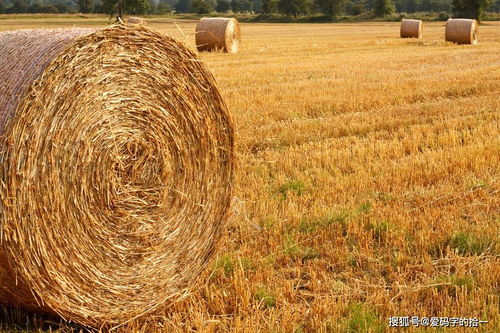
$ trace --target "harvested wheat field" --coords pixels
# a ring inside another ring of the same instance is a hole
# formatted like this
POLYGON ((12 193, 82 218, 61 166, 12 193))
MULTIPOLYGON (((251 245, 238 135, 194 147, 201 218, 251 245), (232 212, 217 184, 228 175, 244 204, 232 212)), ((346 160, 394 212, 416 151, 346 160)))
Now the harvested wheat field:
MULTIPOLYGON (((487 22, 480 26, 479 43, 474 46, 444 42, 445 24, 425 22, 425 35, 419 40, 399 39, 400 22, 388 23, 326 24, 241 24, 242 43, 239 54, 201 53, 200 57, 216 78, 219 90, 233 115, 236 131, 237 170, 230 221, 219 253, 199 286, 183 300, 119 328, 117 332, 389 332, 389 316, 476 318, 487 322, 473 332, 495 332, 500 330, 500 103, 500 23, 487 22)), ((0 332, 53 330, 78 332, 81 328, 72 324, 55 325, 59 320, 10 309, 0 313, 0 332)), ((0 30, 62 26, 94 27, 105 24, 103 16, 87 20, 75 19, 0 20, 0 30)), ((185 42, 194 51, 196 21, 176 21, 177 26, 167 19, 147 19, 149 27, 185 42)), ((419 328, 419 332, 453 331, 457 328, 419 328)))

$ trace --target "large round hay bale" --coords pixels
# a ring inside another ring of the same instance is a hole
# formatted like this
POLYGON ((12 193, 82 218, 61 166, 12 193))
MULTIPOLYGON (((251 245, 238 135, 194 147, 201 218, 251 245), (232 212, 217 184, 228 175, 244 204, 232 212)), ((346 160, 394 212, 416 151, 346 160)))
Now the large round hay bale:
POLYGON ((240 29, 238 21, 233 18, 202 18, 196 26, 196 44, 198 51, 213 51, 220 50, 224 52, 234 53, 238 52, 240 44, 240 29))
POLYGON ((469 44, 476 45, 479 32, 478 24, 476 20, 472 19, 449 19, 447 22, 445 32, 445 40, 459 44, 469 44))
POLYGON ((195 281, 214 255, 228 214, 232 189, 234 161, 232 120, 211 75, 193 53, 175 40, 142 27, 121 25, 99 30, 71 29, 0 32, 0 198, 0 303, 52 314, 93 327, 105 324, 119 324, 148 313, 185 292, 195 281))
POLYGON ((401 23, 400 30, 400 37, 403 38, 421 38, 422 32, 422 20, 407 19, 403 19, 401 23))
POLYGON ((127 23, 132 24, 144 24, 145 22, 143 18, 135 17, 129 17, 127 21, 127 23))

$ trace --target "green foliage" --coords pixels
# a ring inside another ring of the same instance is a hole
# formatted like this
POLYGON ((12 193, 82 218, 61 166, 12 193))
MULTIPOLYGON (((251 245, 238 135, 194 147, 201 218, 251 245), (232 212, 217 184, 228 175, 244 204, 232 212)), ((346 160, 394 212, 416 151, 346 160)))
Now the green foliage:
POLYGON ((277 222, 274 218, 270 217, 265 217, 259 222, 259 226, 264 229, 267 230, 271 230, 277 223, 277 222))
POLYGON ((440 12, 438 16, 438 20, 441 21, 447 21, 450 17, 448 13, 446 12, 440 12))
POLYGON ((217 271, 221 271, 223 272, 225 276, 229 276, 234 270, 234 264, 232 258, 228 255, 221 255, 216 261, 215 266, 215 270, 217 271))
POLYGON ((191 12, 191 0, 179 0, 175 5, 175 11, 178 13, 187 13, 191 12))
POLYGON ((305 185, 302 181, 298 180, 291 180, 281 185, 277 190, 278 193, 281 194, 282 199, 286 199, 288 195, 289 192, 292 192, 299 196, 303 194, 305 190, 306 186, 305 185))
POLYGON ((12 6, 6 9, 5 12, 8 13, 27 13, 28 11, 29 6, 27 2, 24 0, 13 0, 12 2, 12 6))
POLYGON ((78 7, 80 12, 83 13, 91 13, 93 12, 95 7, 94 4, 94 0, 78 0, 78 7))
POLYGON ((394 13, 395 12, 395 8, 394 3, 390 0, 375 0, 374 5, 374 12, 376 16, 381 17, 390 15, 394 13))
POLYGON ((346 9, 347 14, 356 16, 359 15, 363 14, 365 12, 366 6, 364 2, 356 2, 348 0, 346 3, 346 9))
POLYGON ((488 239, 475 236, 473 234, 466 232, 457 232, 451 237, 450 246, 454 250, 461 255, 479 255, 486 251, 491 244, 491 243, 488 239))
POLYGON ((276 300, 275 296, 264 287, 260 286, 256 291, 254 296, 257 301, 265 307, 268 308, 275 307, 276 305, 276 300))
POLYGON ((366 308, 363 304, 359 303, 360 304, 354 304, 349 306, 348 310, 349 314, 347 325, 347 332, 351 333, 366 332, 384 332, 384 325, 376 314, 373 310, 366 308))
POLYGON ((191 4, 191 8, 194 13, 199 14, 207 14, 213 11, 214 8, 213 8, 212 4, 207 1, 203 0, 193 0, 191 4))
POLYGON ((222 275, 228 278, 241 264, 241 269, 244 271, 250 271, 255 270, 255 265, 251 259, 245 258, 240 258, 234 259, 228 255, 223 255, 218 257, 215 263, 214 268, 214 277, 218 277, 222 275))
POLYGON ((490 6, 493 0, 453 0, 452 2, 453 8, 453 12, 456 17, 467 18, 473 18, 479 21, 481 20, 489 6, 490 6))
POLYGON ((372 207, 371 203, 368 201, 361 203, 357 209, 356 208, 356 212, 359 214, 363 214, 368 213, 371 211, 372 207))
POLYGON ((172 12, 172 8, 171 7, 168 3, 164 1, 160 1, 157 6, 155 12, 154 10, 154 14, 158 14, 160 15, 167 14, 172 12))
POLYGON ((279 0, 278 4, 278 8, 279 12, 288 16, 292 16, 296 17, 300 15, 306 15, 310 13, 311 7, 311 3, 307 0, 279 0))
POLYGON ((217 12, 222 13, 230 10, 231 9, 231 5, 229 1, 227 0, 219 0, 217 1, 216 10, 217 12))
POLYGON ((252 2, 248 0, 232 0, 231 5, 233 12, 248 12, 252 10, 252 6, 253 6, 252 2))
POLYGON ((450 13, 452 8, 451 4, 451 0, 395 0, 396 11, 401 13, 434 12, 443 12, 450 13))
POLYGON ((0 0, 0 15, 2 12, 3 14, 6 8, 7 8, 7 4, 3 1, 5 0, 0 0))
POLYGON ((437 286, 435 287, 438 292, 446 292, 449 296, 454 297, 461 290, 465 290, 469 292, 472 291, 475 285, 475 282, 472 276, 460 275, 453 274, 451 275, 442 276, 436 279, 437 286))
POLYGON ((289 239, 286 243, 283 252, 286 255, 294 259, 299 259, 303 261, 318 258, 320 255, 318 251, 314 248, 300 245, 299 243, 293 240, 289 239))
POLYGON ((347 0, 315 0, 315 5, 326 15, 332 18, 336 18, 344 12, 346 6, 347 0))
POLYGON ((278 0, 263 0, 262 7, 262 11, 264 14, 268 14, 277 13, 278 11, 278 0))
POLYGON ((299 226, 299 231, 303 233, 311 233, 315 232, 319 229, 325 229, 335 224, 340 225, 344 230, 345 228, 347 219, 349 215, 345 212, 340 212, 342 213, 337 213, 328 215, 323 217, 309 220, 310 219, 303 219, 299 226))
POLYGON ((34 2, 27 8, 28 13, 39 13, 52 14, 59 13, 59 10, 53 5, 52 4, 44 6, 39 2, 34 2))
POLYGON ((386 220, 381 220, 383 221, 370 222, 368 226, 368 229, 372 231, 373 235, 373 236, 376 240, 381 241, 385 239, 388 232, 393 229, 393 224, 390 222, 386 220))
POLYGON ((10 4, 4 0, 0 0, 0 13, 12 14, 13 13, 50 13, 69 12, 63 7, 61 11, 53 4, 49 2, 44 3, 43 5, 41 1, 36 1, 29 4, 24 0, 15 0, 10 4))
POLYGON ((142 14, 146 13, 149 9, 149 0, 103 0, 103 7, 105 12, 111 15, 117 14, 119 16, 126 13, 131 14, 142 14))
POLYGON ((489 11, 499 13, 500 11, 500 0, 493 0, 492 3, 489 8, 489 11))

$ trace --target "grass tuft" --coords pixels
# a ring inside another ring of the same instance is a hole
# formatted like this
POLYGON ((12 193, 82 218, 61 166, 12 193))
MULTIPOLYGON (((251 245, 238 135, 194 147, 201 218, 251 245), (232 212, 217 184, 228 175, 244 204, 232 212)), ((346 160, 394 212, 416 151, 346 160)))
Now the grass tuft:
POLYGON ((276 300, 275 296, 271 293, 269 291, 266 287, 262 286, 259 286, 255 293, 254 297, 260 304, 266 308, 272 308, 276 307, 276 300))
POLYGON ((377 315, 374 311, 366 307, 366 305, 359 303, 356 304, 353 304, 348 307, 348 313, 349 315, 346 326, 346 332, 350 333, 373 332, 384 332, 384 326, 377 315))

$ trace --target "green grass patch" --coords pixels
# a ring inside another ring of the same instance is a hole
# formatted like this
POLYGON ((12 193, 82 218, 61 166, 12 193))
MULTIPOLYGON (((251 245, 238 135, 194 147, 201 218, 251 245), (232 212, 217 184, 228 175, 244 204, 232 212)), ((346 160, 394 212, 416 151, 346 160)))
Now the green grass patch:
POLYGON ((283 251, 284 255, 288 256, 294 259, 299 259, 303 261, 313 259, 320 257, 320 255, 318 251, 312 247, 304 246, 301 245, 297 242, 290 239, 286 241, 283 251))
POLYGON ((340 213, 335 213, 327 215, 322 217, 311 219, 302 219, 297 230, 302 233, 311 233, 315 232, 320 229, 324 229, 328 228, 333 225, 340 225, 344 230, 349 216, 348 212, 338 212, 340 213))
POLYGON ((287 199, 287 198, 290 194, 294 194, 298 196, 302 195, 306 190, 306 186, 305 183, 299 180, 290 180, 279 186, 276 190, 276 192, 280 197, 283 200, 287 199))
POLYGON ((390 221, 386 220, 381 220, 383 221, 372 221, 368 223, 367 228, 367 229, 371 231, 374 239, 381 241, 385 239, 388 232, 392 231, 394 227, 394 226, 390 221))
POLYGON ((346 324, 346 332, 350 333, 367 332, 384 332, 385 327, 375 312, 362 303, 356 303, 358 304, 353 304, 348 307, 348 318, 346 324))
POLYGON ((260 304, 266 308, 272 308, 276 306, 276 298, 267 288, 263 286, 259 286, 255 293, 254 297, 260 304))
POLYGON ((457 232, 451 237, 450 242, 450 247, 454 250, 459 254, 464 256, 469 255, 479 255, 483 253, 487 252, 488 248, 492 245, 492 241, 488 237, 484 236, 479 237, 471 233, 467 232, 457 232))
POLYGON ((472 291, 475 286, 475 282, 472 276, 460 275, 453 274, 451 275, 443 276, 437 279, 436 278, 436 283, 441 285, 436 286, 436 290, 442 292, 446 292, 450 296, 454 297, 460 290, 464 289, 468 291, 468 292, 472 291))
POLYGON ((234 262, 233 262, 232 258, 228 255, 223 255, 219 257, 218 257, 215 263, 215 267, 214 270, 219 273, 220 271, 225 277, 230 276, 233 272, 235 268, 234 262))
POLYGON ((277 223, 277 220, 272 217, 264 217, 266 218, 262 218, 259 222, 259 226, 263 229, 268 231, 274 228, 274 227, 277 223))
POLYGON ((356 212, 358 215, 365 214, 369 213, 372 209, 372 204, 368 201, 362 203, 356 208, 356 212))

